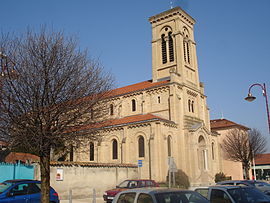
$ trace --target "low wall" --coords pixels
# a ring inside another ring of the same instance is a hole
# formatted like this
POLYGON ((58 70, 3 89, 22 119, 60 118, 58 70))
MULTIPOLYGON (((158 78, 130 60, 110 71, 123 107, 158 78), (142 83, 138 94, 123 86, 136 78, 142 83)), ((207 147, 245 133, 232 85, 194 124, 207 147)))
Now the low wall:
MULTIPOLYGON (((136 165, 128 164, 97 164, 85 163, 63 162, 52 162, 51 165, 51 174, 50 172, 51 185, 58 193, 61 199, 68 199, 69 197, 70 191, 72 191, 72 198, 88 198, 93 196, 93 191, 95 191, 97 197, 102 197, 103 193, 107 190, 115 186, 121 182, 126 179, 138 179, 138 169, 136 165)), ((35 178, 40 180, 40 171, 38 165, 35 172, 35 178)))

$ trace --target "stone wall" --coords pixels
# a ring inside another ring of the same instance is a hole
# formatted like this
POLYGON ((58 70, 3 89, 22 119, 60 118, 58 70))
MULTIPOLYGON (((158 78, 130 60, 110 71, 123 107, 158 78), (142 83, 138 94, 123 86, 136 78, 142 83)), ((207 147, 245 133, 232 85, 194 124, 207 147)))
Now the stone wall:
MULTIPOLYGON (((58 193, 61 199, 68 199, 69 197, 70 191, 72 191, 72 198, 76 199, 79 198, 91 198, 93 195, 93 191, 95 191, 97 197, 101 197, 105 191, 114 187, 124 180, 127 179, 138 179, 138 169, 136 165, 128 164, 102 164, 80 163, 64 162, 66 163, 56 162, 51 164, 51 174, 50 172, 51 185, 58 193)), ((37 165, 35 173, 35 179, 40 180, 40 176, 39 165, 37 165)))

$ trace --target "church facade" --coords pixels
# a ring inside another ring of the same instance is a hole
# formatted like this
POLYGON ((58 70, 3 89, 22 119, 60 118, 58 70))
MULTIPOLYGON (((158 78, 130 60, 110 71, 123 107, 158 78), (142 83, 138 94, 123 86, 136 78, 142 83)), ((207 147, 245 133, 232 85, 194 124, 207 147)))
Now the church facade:
POLYGON ((74 154, 74 161, 89 161, 95 163, 138 164, 140 178, 149 178, 161 182, 165 182, 169 167, 168 160, 173 160, 173 168, 183 170, 188 176, 192 186, 214 183, 215 174, 221 171, 220 149, 218 143, 218 135, 211 133, 210 125, 209 112, 204 91, 204 85, 200 82, 199 77, 196 49, 196 44, 194 38, 194 28, 195 20, 180 8, 177 7, 148 18, 152 28, 152 80, 141 82, 113 90, 110 98, 106 100, 108 104, 108 115, 111 121, 97 129, 102 138, 98 141, 92 141, 86 144, 87 152, 77 150, 74 154))

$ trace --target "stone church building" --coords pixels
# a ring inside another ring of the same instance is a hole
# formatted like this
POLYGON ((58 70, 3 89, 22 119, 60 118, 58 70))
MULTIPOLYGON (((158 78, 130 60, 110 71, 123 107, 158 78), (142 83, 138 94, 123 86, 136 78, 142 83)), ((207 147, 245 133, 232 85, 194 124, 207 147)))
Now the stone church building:
POLYGON ((214 182, 215 174, 221 171, 220 149, 218 143, 218 135, 211 132, 210 125, 209 112, 204 91, 204 85, 200 82, 196 50, 196 43, 194 39, 194 28, 195 20, 181 8, 177 7, 148 18, 152 28, 152 79, 113 90, 111 96, 108 100, 110 121, 98 129, 102 137, 101 141, 87 143, 88 151, 83 153, 79 150, 75 151, 73 157, 74 161, 84 161, 96 163, 139 164, 139 170, 140 178, 150 178, 160 182, 165 182, 169 167, 168 160, 173 160, 174 169, 181 169, 188 175, 191 185, 209 184, 214 182))

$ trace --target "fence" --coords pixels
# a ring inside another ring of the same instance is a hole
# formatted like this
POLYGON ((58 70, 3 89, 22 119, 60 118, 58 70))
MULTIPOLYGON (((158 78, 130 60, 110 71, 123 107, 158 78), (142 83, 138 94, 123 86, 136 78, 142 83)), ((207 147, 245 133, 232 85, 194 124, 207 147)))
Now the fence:
POLYGON ((20 163, 20 162, 15 164, 11 163, 6 163, 0 162, 0 182, 11 179, 34 179, 34 169, 35 169, 33 165, 28 165, 20 163))

